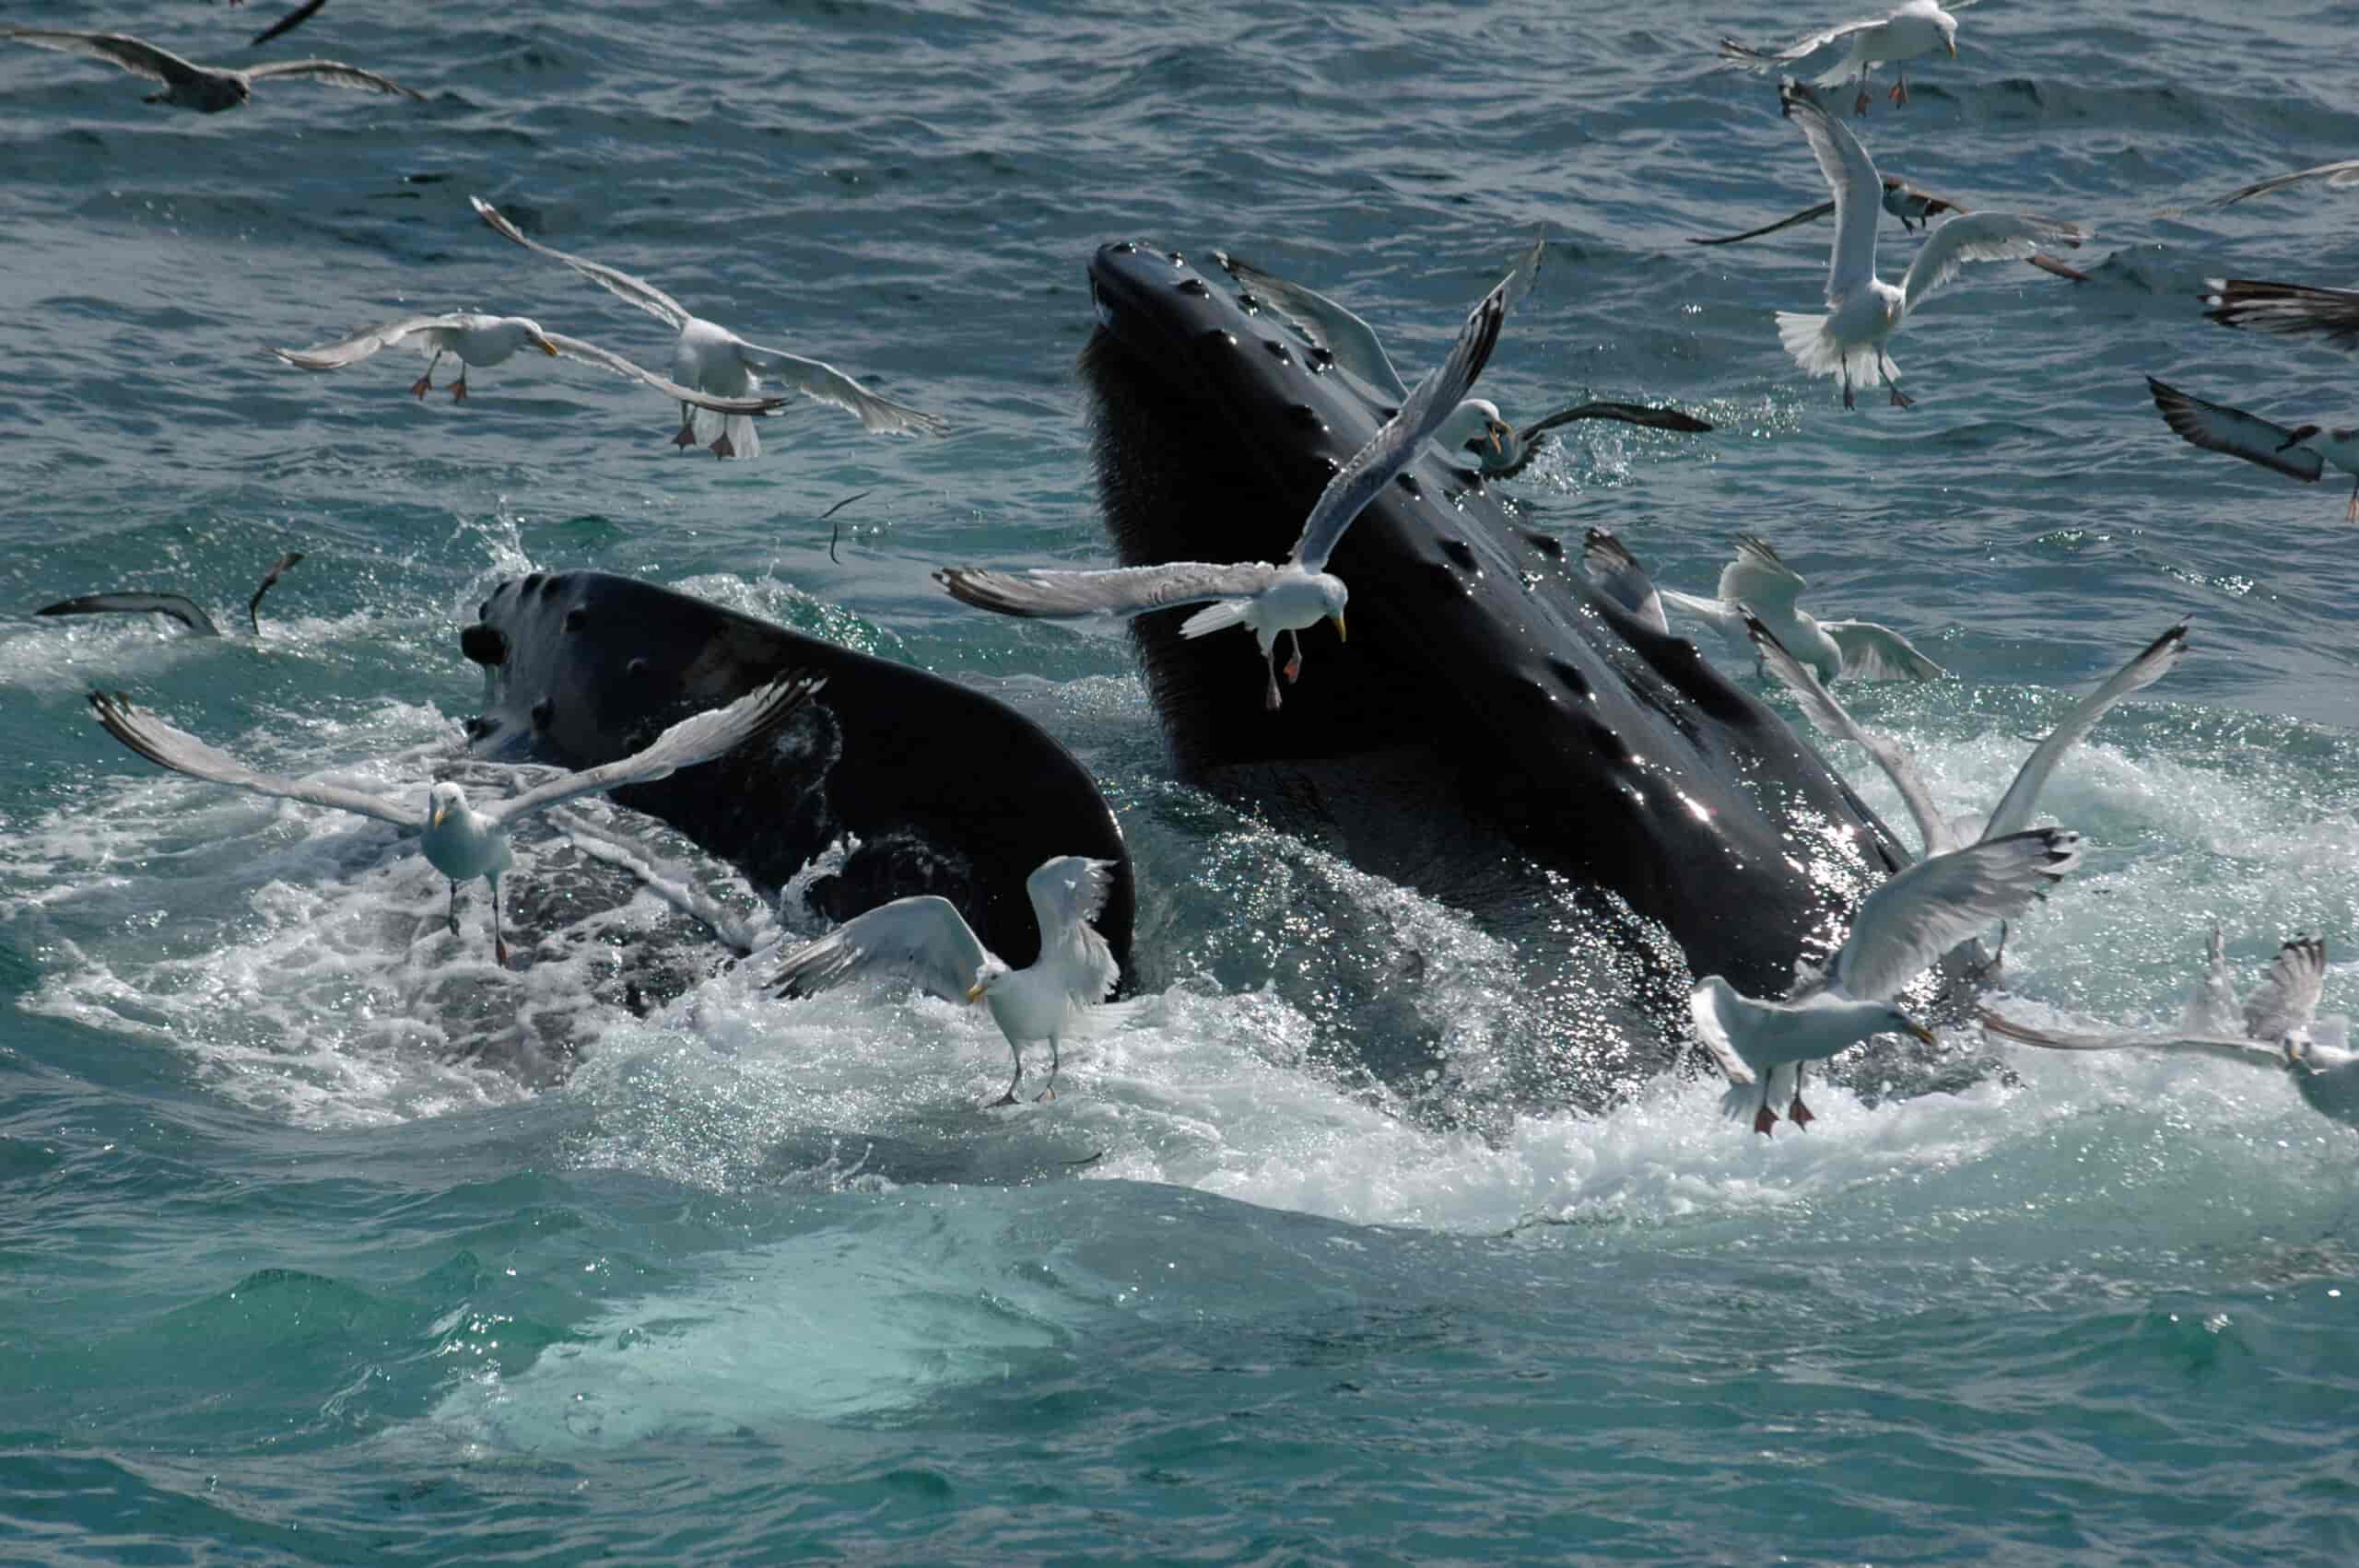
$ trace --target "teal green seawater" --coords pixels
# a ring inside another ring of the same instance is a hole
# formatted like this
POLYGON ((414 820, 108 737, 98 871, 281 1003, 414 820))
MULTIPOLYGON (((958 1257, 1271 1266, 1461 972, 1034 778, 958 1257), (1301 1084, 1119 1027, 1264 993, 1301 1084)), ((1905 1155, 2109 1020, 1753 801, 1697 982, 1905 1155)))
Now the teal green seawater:
MULTIPOLYGON (((1614 527, 1670 586, 1705 588, 1738 529, 1775 538, 1822 608, 1900 625, 1956 674, 1931 687, 1851 687, 1960 811, 1996 799, 2034 731, 2167 624, 2192 614, 2195 652, 2062 768, 2046 805, 2090 838, 2089 863, 2011 935, 2008 1006, 2082 1026, 2172 1019, 2216 925, 2246 974, 2295 930, 2329 938, 2328 1012, 2353 1007, 2358 556, 2339 494, 2183 446, 2154 415, 2143 374, 2292 424, 2348 418, 2349 357, 2205 323, 2193 293, 2216 274, 2341 285, 2359 275, 2359 196, 2309 189, 2219 210, 2196 205, 2254 177, 2359 153, 2337 6, 1989 4, 1860 132, 1884 170, 1965 202, 2093 223, 2081 286, 2011 263, 1973 268, 1894 342, 1919 408, 1844 410, 1779 352, 1771 313, 1819 308, 1826 231, 1692 248, 1824 198, 1812 158, 1765 82, 1713 67, 1717 35, 1779 42, 1821 18, 1745 0, 1716 11, 1532 3, 1135 7, 872 0, 494 6, 334 1, 264 56, 335 55, 410 82, 427 103, 266 82, 247 110, 206 119, 143 105, 134 78, 29 48, 0 52, 0 590, 18 612, 100 587, 181 587, 233 633, 200 642, 143 619, 0 626, 0 1559, 67 1562, 2023 1561, 2345 1562, 2358 1555, 2353 1140, 2275 1076, 2217 1063, 2027 1058, 1953 1026, 1932 1068, 1859 1052, 1802 1136, 1742 1134, 1692 1070, 1590 1084, 1552 1047, 1585 1023, 1501 937, 1177 783, 1120 635, 976 615, 927 579, 945 562, 1105 564, 1074 357, 1093 325, 1083 263, 1109 239, 1233 249, 1351 302, 1421 366, 1532 230, 1555 242, 1484 383, 1512 412, 1582 392, 1675 400, 1719 426, 1700 440, 1588 426, 1514 486, 1532 528, 1614 527), (1139 860, 1135 1000, 1074 1051, 1058 1102, 985 1113, 1006 1059, 986 1020, 893 992, 779 1003, 697 925, 581 847, 610 834, 745 910, 734 876, 627 812, 534 834, 511 919, 523 966, 492 971, 479 897, 450 936, 441 883, 390 829, 163 777, 88 721, 82 694, 114 687, 262 764, 405 791, 450 768, 481 685, 455 635, 498 578, 570 566, 626 571, 985 686, 1045 724, 1098 773, 1139 860), (944 440, 888 442, 814 404, 770 422, 757 462, 675 452, 663 400, 577 366, 514 361, 419 402, 407 356, 308 377, 265 355, 424 309, 512 310, 663 368, 657 323, 476 224, 469 193, 760 340, 816 354, 953 422, 944 440), (251 583, 284 547, 309 552, 245 633, 251 583)), ((56 4, 9 22, 123 29, 236 64, 258 7, 56 4)), ((1898 803, 1858 753, 1828 755, 1895 821, 1898 803)))

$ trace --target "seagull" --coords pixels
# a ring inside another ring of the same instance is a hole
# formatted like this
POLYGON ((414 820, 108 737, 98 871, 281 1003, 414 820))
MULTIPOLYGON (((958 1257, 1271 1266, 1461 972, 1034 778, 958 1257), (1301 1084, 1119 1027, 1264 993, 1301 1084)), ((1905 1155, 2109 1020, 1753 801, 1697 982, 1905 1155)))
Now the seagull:
POLYGON ((250 39, 249 47, 257 47, 299 27, 322 9, 327 0, 308 0, 250 39))
POLYGON ((2346 349, 2359 347, 2359 292, 2254 280, 2208 278, 2202 298, 2208 307, 2205 317, 2227 326, 2251 329, 2288 336, 2320 336, 2331 345, 2346 349))
POLYGON ((1586 532, 1583 559, 1585 569, 1602 593, 1656 633, 1668 635, 1669 627, 1661 596, 1642 567, 1612 532, 1593 527, 1586 532))
POLYGON ((2172 429, 2189 444, 2211 451, 2226 453, 2306 482, 2317 483, 2328 463, 2354 477, 2354 484, 2345 521, 2359 523, 2359 429, 2330 427, 2309 423, 2291 429, 2245 412, 2197 399, 2149 376, 2146 380, 2154 403, 2172 429))
POLYGON ((1743 656, 1755 653, 1745 625, 1747 608, 1775 633, 1778 641, 1829 682, 1848 676, 1869 680, 1940 678, 1947 672, 1922 653, 1902 634, 1880 624, 1855 620, 1822 621, 1799 608, 1798 600, 1807 581, 1786 566, 1768 544, 1753 533, 1735 535, 1736 557, 1721 571, 1714 598, 1663 590, 1661 602, 1704 620, 1717 628, 1732 649, 1743 656))
MULTIPOLYGON (((1678 410, 1625 402, 1585 400, 1519 427, 1507 420, 1494 403, 1478 397, 1462 400, 1432 437, 1456 458, 1471 453, 1485 477, 1506 478, 1520 474, 1538 454, 1543 435, 1565 425, 1585 419, 1604 419, 1685 433, 1709 432, 1712 425, 1678 410)), ((1346 307, 1306 287, 1274 275, 1229 253, 1215 251, 1215 259, 1259 304, 1266 304, 1300 331, 1318 350, 1396 406, 1409 392, 1372 326, 1346 307)), ((1507 304, 1511 310, 1536 275, 1545 241, 1535 241, 1511 274, 1507 304)))
POLYGON ((1891 1000, 1946 951, 1995 923, 2014 917, 2078 862, 2081 836, 2057 827, 2011 834, 1918 861, 1875 889, 1860 905, 1848 935, 1825 972, 1782 1002, 1743 997, 1719 975, 1706 977, 1690 995, 1690 1012, 1697 1037, 1731 1081, 1721 1108, 1734 1119, 1752 1107, 1755 1130, 1768 1135, 1778 1117, 1769 1107, 1773 1093, 1791 1093, 1787 1114, 1800 1127, 1815 1118, 1801 1099, 1802 1062, 1829 1057, 1878 1033, 1903 1032, 1936 1045, 1932 1032, 1908 1017, 1891 1000))
POLYGON ((301 350, 276 349, 271 351, 288 364, 306 370, 329 371, 359 362, 386 348, 408 346, 431 356, 428 369, 408 390, 421 401, 432 388, 431 376, 444 353, 456 355, 462 362, 461 373, 448 385, 454 401, 464 401, 468 394, 466 369, 498 366, 526 347, 596 366, 641 381, 676 400, 731 415, 752 415, 780 405, 783 398, 720 398, 690 391, 616 355, 581 340, 545 332, 530 319, 464 312, 406 318, 360 331, 339 342, 301 350))
POLYGON ((1086 1013, 1111 993, 1121 972, 1106 940, 1094 928, 1113 886, 1113 861, 1069 855, 1046 860, 1026 879, 1040 935, 1039 955, 1028 968, 1014 968, 987 950, 950 901, 932 895, 899 898, 861 915, 789 955, 775 981, 782 997, 807 996, 860 975, 886 972, 909 977, 930 993, 952 1001, 987 1003, 1015 1058, 1015 1076, 995 1106, 1014 1105, 1023 1073, 1022 1045, 1045 1038, 1052 1048, 1050 1078, 1038 1101, 1052 1101, 1062 1040, 1082 1028, 1086 1013))
POLYGON ((242 106, 251 99, 252 83, 274 78, 306 78, 339 87, 405 96, 423 101, 425 96, 381 75, 331 60, 312 59, 266 64, 241 70, 200 65, 138 39, 117 33, 11 28, 0 34, 31 46, 94 57, 165 84, 164 91, 149 95, 142 101, 190 108, 208 114, 242 106))
MULTIPOLYGON (((53 603, 34 612, 37 615, 55 617, 106 613, 153 613, 177 620, 195 638, 220 637, 220 630, 206 613, 191 599, 178 592, 135 590, 93 593, 53 603)), ((259 637, 258 605, 283 573, 306 558, 301 551, 288 551, 269 569, 249 601, 249 619, 254 632, 259 637)))
POLYGON ((459 884, 481 876, 490 884, 495 960, 503 968, 509 962, 499 913, 499 877, 513 865, 510 828, 522 818, 583 795, 657 780, 773 735, 825 683, 825 677, 791 673, 722 708, 693 715, 670 726, 643 750, 617 761, 571 772, 487 807, 472 808, 461 786, 446 780, 430 786, 424 811, 375 795, 330 784, 280 778, 255 771, 229 755, 131 704, 123 694, 92 693, 88 702, 105 729, 124 745, 158 765, 202 779, 372 817, 422 834, 422 848, 429 863, 451 882, 450 927, 457 933, 459 884))
MULTIPOLYGON (((1761 51, 1723 37, 1718 50, 1721 59, 1749 71, 1789 70, 1801 76, 1811 74, 1802 62, 1846 42, 1848 52, 1815 76, 1815 86, 1836 88, 1856 68, 1859 88, 1854 112, 1864 116, 1871 101, 1866 84, 1874 64, 1894 63, 1897 78, 1889 97, 1895 106, 1908 102, 1904 62, 1941 50, 1955 59, 1957 18, 1932 0, 1911 0, 1884 16, 1852 21, 1810 35, 1778 52, 1761 51)), ((1954 9, 1964 9, 1976 0, 1950 0, 1954 9)))
POLYGON ((2346 1028, 2315 1019, 2326 966, 2324 940, 2301 937, 2284 942, 2260 982, 2237 1009, 2219 930, 2211 933, 2208 965, 2177 1030, 2088 1035, 2038 1030, 1986 1009, 1979 1013, 1984 1029, 2006 1039, 2047 1049, 2089 1051, 2126 1048, 2202 1055, 2291 1071, 2303 1096, 2322 1115, 2359 1127, 2359 1055, 2348 1047, 2346 1028))
MULTIPOLYGON (((1929 227, 1934 216, 1970 214, 1970 208, 1922 190, 1899 178, 1885 174, 1880 176, 1883 191, 1881 206, 1900 221, 1905 232, 1929 227)), ((1836 203, 1831 200, 1805 208, 1766 225, 1737 234, 1715 237, 1687 237, 1690 244, 1714 246, 1743 242, 1826 216, 1836 211, 1836 203)), ((2026 263, 2075 282, 2091 282, 2088 275, 2041 252, 2024 258, 2026 263)))
MULTIPOLYGON (((558 261, 678 331, 672 378, 679 383, 724 399, 742 399, 757 392, 766 376, 812 400, 855 414, 867 432, 886 435, 945 434, 949 427, 938 416, 881 396, 827 363, 746 342, 716 323, 698 318, 668 295, 634 275, 547 247, 527 237, 487 202, 471 195, 470 205, 488 228, 523 248, 558 261)), ((707 398, 682 397, 682 427, 673 444, 682 448, 707 443, 719 458, 758 456, 760 440, 751 421, 707 398), (726 420, 692 415, 689 404, 710 413, 729 413, 726 420)))
POLYGON ((1183 562, 1099 571, 1040 570, 1009 573, 959 568, 939 569, 933 575, 952 596, 968 604, 1014 615, 1057 618, 1105 615, 1125 618, 1168 607, 1208 604, 1182 623, 1181 637, 1193 638, 1238 625, 1251 630, 1269 667, 1265 709, 1281 707, 1274 642, 1284 633, 1292 649, 1285 672, 1289 683, 1299 677, 1301 660, 1297 633, 1325 618, 1344 637, 1347 585, 1326 569, 1330 556, 1360 511, 1414 460, 1420 446, 1459 404, 1496 345, 1506 314, 1513 274, 1474 307, 1445 362, 1427 375, 1364 447, 1331 478, 1315 503, 1289 559, 1284 564, 1183 562))
POLYGON ((2116 704, 2167 675, 2188 649, 2188 623, 2184 620, 2163 633, 2068 712, 2035 747, 1988 818, 1946 819, 1939 810, 1907 748, 1859 724, 1808 665, 1794 657, 1760 620, 1747 616, 1746 630, 1767 669, 1792 693, 1814 728, 1829 739, 1851 742, 1869 753, 1897 790, 1918 830, 1924 856, 1950 853, 1970 841, 1983 841, 2018 832, 2030 824, 2039 796, 2066 753, 2084 739, 2116 704))
POLYGON ((2267 194, 2299 184, 2322 180, 2330 190, 2343 190, 2359 185, 2359 159, 2344 159, 2268 178, 2248 184, 2203 205, 2217 208, 2224 207, 2252 197, 2267 194))
POLYGON ((1834 193, 1837 225, 1825 295, 1830 311, 1824 316, 1778 312, 1780 342, 1803 370, 1813 376, 1841 374, 1845 407, 1854 407, 1852 366, 1855 358, 1879 372, 1897 407, 1913 405, 1897 385, 1897 369, 1884 354, 1884 345, 1918 306, 1968 262, 2028 257, 2048 242, 2077 248, 2087 232, 2077 226, 2016 214, 1982 212, 1956 215, 1931 229, 1897 287, 1875 275, 1876 213, 1884 186, 1872 161, 1854 135, 1803 90, 1789 84, 1780 92, 1786 114, 1799 122, 1834 193))

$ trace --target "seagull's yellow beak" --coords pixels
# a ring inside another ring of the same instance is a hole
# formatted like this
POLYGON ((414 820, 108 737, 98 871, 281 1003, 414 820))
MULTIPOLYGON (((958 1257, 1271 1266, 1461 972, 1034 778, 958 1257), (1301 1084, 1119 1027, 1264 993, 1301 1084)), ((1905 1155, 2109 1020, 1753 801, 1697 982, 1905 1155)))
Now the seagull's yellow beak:
POLYGON ((1347 641, 1347 636, 1344 614, 1338 613, 1328 617, 1338 630, 1339 641, 1347 641))
POLYGON ((1907 1024, 1909 1033, 1928 1046, 1939 1046, 1939 1041, 1934 1033, 1922 1024, 1912 1022, 1907 1024))
POLYGON ((447 805, 438 803, 430 813, 428 825, 438 830, 442 825, 448 810, 447 805))
POLYGON ((1500 429, 1495 426, 1488 430, 1489 444, 1495 453, 1503 453, 1504 446, 1500 429))
POLYGON ((1957 51, 1954 37, 1945 41, 1950 57, 1954 60, 1957 57, 1957 51))
POLYGON ((534 341, 538 347, 550 357, 557 357, 558 351, 555 345, 545 337, 536 337, 534 341))
POLYGON ((971 986, 966 994, 966 1002, 971 1004, 980 1000, 987 989, 987 982, 980 980, 971 986))

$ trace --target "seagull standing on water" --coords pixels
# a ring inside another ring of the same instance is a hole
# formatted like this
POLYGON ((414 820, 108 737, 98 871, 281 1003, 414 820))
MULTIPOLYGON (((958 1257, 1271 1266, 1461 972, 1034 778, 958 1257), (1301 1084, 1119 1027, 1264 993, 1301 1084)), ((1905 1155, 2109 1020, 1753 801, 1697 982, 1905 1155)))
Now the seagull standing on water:
MULTIPOLYGON (((1895 107, 1908 102, 1904 62, 1940 51, 1955 59, 1957 18, 1932 0, 1911 0, 1886 15, 1845 23, 1808 36, 1780 51, 1762 51, 1723 37, 1719 48, 1720 57, 1733 65, 1757 72, 1778 70, 1810 76, 1807 61, 1839 45, 1848 46, 1844 54, 1814 77, 1816 87, 1837 88, 1856 70, 1859 88, 1854 112, 1864 116, 1872 100, 1866 84, 1874 64, 1895 63, 1897 79, 1889 95, 1895 107)), ((1949 0, 1954 10, 1965 8, 1976 0, 1949 0)))
POLYGON ((1780 94, 1786 114, 1799 123, 1833 192, 1837 221, 1824 298, 1830 309, 1824 317, 1780 311, 1777 318, 1781 344, 1804 371, 1814 377, 1840 374, 1846 408, 1852 408, 1855 361, 1862 381, 1871 369, 1882 378, 1895 407, 1912 406, 1883 346, 1923 300, 1970 262, 2028 258, 2047 243, 2079 247, 2086 232, 2077 226, 2016 214, 1980 212, 1954 216, 1931 229, 1896 287, 1875 275, 1875 256, 1883 181, 1857 138, 1804 91, 1789 84, 1780 94))
POLYGON ((545 332, 531 319, 463 312, 446 315, 410 317, 366 329, 340 341, 302 350, 275 349, 271 351, 290 365, 310 371, 331 371, 357 363, 388 348, 406 346, 431 356, 427 370, 407 389, 421 401, 432 388, 431 376, 444 354, 456 355, 464 368, 448 387, 454 401, 464 401, 468 394, 465 369, 496 367, 527 347, 592 365, 641 381, 675 399, 734 415, 747 416, 767 411, 783 401, 780 398, 714 398, 679 386, 620 357, 581 340, 545 332))
MULTIPOLYGON (((634 275, 547 247, 527 237, 487 202, 471 196, 470 205, 488 228, 520 246, 561 263, 677 331, 673 374, 675 382, 723 399, 744 399, 757 392, 765 376, 811 399, 855 414, 868 432, 887 435, 944 434, 948 426, 938 416, 878 395, 827 363, 746 342, 718 324, 697 317, 667 294, 634 275)), ((708 398, 682 397, 682 427, 673 443, 681 448, 706 443, 718 457, 752 459, 760 453, 759 438, 752 420, 740 411, 718 418, 719 405, 708 398)))
POLYGON ((1269 667, 1265 709, 1281 707, 1275 640, 1285 635, 1292 651, 1284 671, 1289 683, 1299 677, 1301 659, 1297 633, 1327 618, 1344 638, 1347 587, 1325 567, 1353 520, 1414 459, 1420 446, 1456 409, 1495 348, 1507 310, 1512 274, 1473 308, 1446 361, 1427 375, 1362 449, 1332 477, 1314 504, 1289 560, 1280 564, 1183 562, 1111 570, 1082 571, 1041 569, 1010 573, 958 568, 933 573, 950 595, 971 605, 1014 615, 1053 618, 1130 617, 1165 608, 1208 603, 1181 625, 1181 636, 1191 638, 1239 625, 1252 632, 1269 667))
POLYGON ((451 930, 457 932, 459 884, 481 876, 490 884, 495 960, 503 968, 509 961, 499 913, 499 878, 513 865, 510 827, 526 816, 587 794, 657 780, 773 735, 825 683, 825 678, 791 673, 721 708, 697 714, 669 726, 645 749, 615 762, 570 772, 494 804, 472 808, 461 786, 448 780, 431 785, 424 809, 330 784, 286 779, 260 773, 187 732, 135 708, 123 696, 93 693, 88 702, 104 728, 125 746, 161 766, 202 779, 375 818, 420 834, 427 860, 452 883, 451 930))
POLYGON ((1908 1017, 1891 1000, 1945 952, 1994 924, 2014 917, 2078 862, 2080 836, 2055 827, 2003 836, 1915 863, 1876 888, 1860 905, 1849 933, 1823 976, 1783 1002, 1745 998, 1718 974, 1704 977, 1690 996, 1690 1012, 1697 1037, 1731 1081, 1721 1108, 1734 1119, 1751 1108, 1755 1130, 1768 1135, 1778 1118, 1769 1106, 1773 1095, 1790 1095, 1787 1114, 1800 1127, 1815 1118, 1801 1099, 1802 1063, 1826 1058, 1879 1033, 1902 1032, 1934 1045, 1932 1032, 1908 1017))
POLYGON ((1086 1013, 1109 995, 1120 977, 1119 965, 1092 922, 1101 914, 1113 885, 1114 862, 1070 855, 1047 860, 1026 879, 1040 935, 1039 956, 1027 968, 1014 968, 989 952, 949 900, 933 895, 900 898, 863 913, 788 956, 775 982, 781 996, 806 996, 862 975, 887 973, 910 977, 931 994, 957 1002, 985 1001, 1011 1048, 1015 1072, 997 1106, 1014 1105, 1023 1071, 1021 1047, 1046 1038, 1052 1051, 1050 1078, 1038 1100, 1053 1100, 1062 1041, 1083 1027, 1086 1013))
POLYGON ((252 83, 271 79, 309 79, 338 87, 403 96, 424 101, 424 95, 380 75, 332 60, 311 59, 266 64, 241 70, 200 65, 136 38, 118 33, 12 28, 0 35, 35 47, 96 58, 164 84, 164 89, 142 100, 212 113, 243 106, 251 98, 252 83))
MULTIPOLYGON (((1452 410, 1431 438, 1456 459, 1472 456, 1486 478, 1509 478, 1520 474, 1536 457, 1548 432, 1579 420, 1602 419, 1686 433, 1709 432, 1712 425, 1677 410, 1625 402, 1586 400, 1518 427, 1506 419, 1496 404, 1482 398, 1466 398, 1452 410)), ((1373 328, 1356 313, 1326 295, 1269 273, 1227 252, 1215 252, 1215 260, 1259 302, 1273 309, 1337 365, 1397 406, 1409 393, 1373 328)), ((1506 305, 1512 310, 1535 278, 1545 243, 1536 240, 1509 275, 1506 305)))
POLYGON ((2328 463, 2354 477, 2345 521, 2359 523, 2359 429, 2330 427, 2310 423, 2290 429, 2252 415, 2190 396, 2150 376, 2146 380, 2154 402, 2172 429, 2189 443, 2206 450, 2226 453, 2306 482, 2317 483, 2328 463))
POLYGON ((2359 1127, 2359 1054, 2348 1049, 2346 1026, 2316 1019, 2326 967, 2324 940, 2300 937, 2283 943, 2264 977, 2237 1010, 2220 931, 2211 933, 2208 965, 2177 1030, 2089 1035, 2039 1030, 1984 1009, 1979 1019, 1987 1031, 2015 1042, 2052 1050, 2093 1051, 2139 1049, 2175 1054, 2198 1054, 2291 1071, 2303 1096, 2321 1115, 2359 1127), (2322 1031, 2335 1038, 2318 1039, 2322 1031))
POLYGON ((1766 542, 1750 533, 1735 536, 1736 556, 1721 572, 1713 598, 1663 590, 1661 602, 1710 623, 1739 655, 1755 653, 1745 626, 1747 610, 1770 627, 1780 642, 1829 683, 1839 678, 1931 680, 1947 673, 1900 633, 1880 624, 1856 620, 1821 621, 1800 608, 1798 602, 1808 582, 1785 564, 1766 542))

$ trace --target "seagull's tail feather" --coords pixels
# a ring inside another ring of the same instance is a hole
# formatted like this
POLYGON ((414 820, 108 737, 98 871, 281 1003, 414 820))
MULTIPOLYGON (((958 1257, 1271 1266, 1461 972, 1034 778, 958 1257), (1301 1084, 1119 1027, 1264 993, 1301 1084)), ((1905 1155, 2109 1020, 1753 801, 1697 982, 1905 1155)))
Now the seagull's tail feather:
POLYGON ((757 421, 751 415, 729 415, 727 422, 727 432, 736 456, 741 459, 751 459, 758 456, 761 450, 757 421))
POLYGON ((1180 636, 1191 639, 1243 624, 1250 602, 1242 600, 1229 600, 1215 603, 1191 614, 1181 624, 1180 636))
POLYGON ((698 443, 708 446, 725 434, 735 457, 745 460, 757 456, 760 451, 757 422, 751 416, 741 415, 724 415, 713 410, 695 406, 691 413, 691 428, 698 443))
MULTIPOLYGON (((1802 370, 1813 377, 1832 376, 1840 373, 1858 345, 1848 350, 1831 331, 1832 314, 1819 315, 1779 311, 1776 317, 1781 345, 1802 370)), ((1854 379, 1865 380, 1865 375, 1854 379)))

